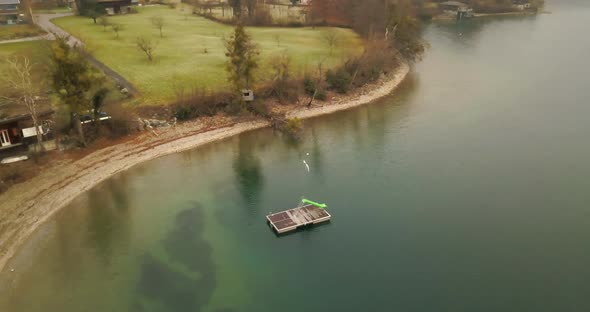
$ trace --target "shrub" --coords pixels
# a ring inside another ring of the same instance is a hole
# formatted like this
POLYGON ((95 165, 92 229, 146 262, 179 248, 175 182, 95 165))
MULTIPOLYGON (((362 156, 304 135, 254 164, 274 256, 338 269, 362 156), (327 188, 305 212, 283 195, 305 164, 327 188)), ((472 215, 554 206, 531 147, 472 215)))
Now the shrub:
POLYGON ((264 97, 275 97, 281 104, 294 102, 299 99, 300 83, 291 78, 291 70, 290 57, 286 54, 273 57, 270 61, 270 65, 273 70, 272 80, 266 87, 261 89, 259 93, 264 97))
POLYGON ((316 87, 316 81, 310 76, 305 74, 303 82, 304 86, 304 90, 307 95, 311 96, 315 93, 316 87))
POLYGON ((326 73, 326 81, 331 89, 335 90, 337 92, 342 94, 346 93, 349 89, 351 84, 352 78, 348 71, 343 67, 333 70, 328 70, 326 73))
POLYGON ((108 124, 111 137, 119 137, 124 136, 130 134, 133 130, 133 118, 128 110, 121 106, 121 102, 110 102, 106 104, 104 109, 111 117, 108 124))
POLYGON ((258 116, 264 117, 268 117, 270 111, 267 105, 262 101, 253 101, 248 107, 249 110, 254 114, 258 116))
POLYGON ((188 120, 204 116, 213 116, 219 112, 227 109, 232 104, 235 97, 233 94, 227 93, 209 93, 201 89, 194 89, 190 93, 179 96, 177 94, 177 101, 173 104, 174 110, 174 116, 179 120, 188 120))
POLYGON ((319 88, 315 96, 315 99, 319 100, 324 101, 327 99, 327 91, 325 89, 321 88, 319 88))
POLYGON ((295 28, 299 27, 303 27, 305 26, 302 22, 292 21, 287 23, 287 27, 295 28))
POLYGON ((303 129, 303 125, 302 120, 296 117, 295 118, 291 118, 287 120, 285 128, 287 128, 285 130, 290 133, 295 134, 299 132, 303 129))
POLYGON ((253 16, 249 17, 248 21, 247 21, 249 25, 258 26, 268 26, 273 24, 273 21, 272 16, 269 10, 263 7, 258 7, 255 11, 253 16))
POLYGON ((319 100, 324 101, 327 99, 327 93, 325 89, 326 88, 321 87, 321 86, 318 88, 316 80, 311 77, 312 76, 306 75, 305 76, 303 81, 304 89, 305 93, 310 96, 315 96, 314 98, 319 100))
POLYGON ((273 114, 269 116, 272 127, 292 139, 298 139, 303 132, 303 124, 302 120, 296 117, 294 118, 286 118, 284 114, 273 114))

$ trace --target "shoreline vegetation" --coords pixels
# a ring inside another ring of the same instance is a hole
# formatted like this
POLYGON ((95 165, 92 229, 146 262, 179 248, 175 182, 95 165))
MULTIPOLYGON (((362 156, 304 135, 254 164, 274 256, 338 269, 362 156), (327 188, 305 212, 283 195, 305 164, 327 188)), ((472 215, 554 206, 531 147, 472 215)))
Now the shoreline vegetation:
MULTIPOLYGON (((0 223, 0 272, 4 271, 7 263, 14 256, 18 249, 36 229, 78 196, 108 178, 141 163, 164 156, 192 149, 246 132, 271 126, 271 122, 261 117, 228 117, 219 115, 212 117, 204 117, 166 128, 159 128, 151 132, 146 131, 124 138, 119 142, 94 151, 76 160, 54 165, 50 170, 44 170, 37 177, 13 186, 0 196, 0 213, 3 217, 0 223)), ((390 94, 404 81, 410 71, 410 64, 403 62, 387 76, 328 102, 324 105, 306 108, 300 105, 287 108, 285 114, 290 118, 306 119, 336 112, 367 104, 390 94)))

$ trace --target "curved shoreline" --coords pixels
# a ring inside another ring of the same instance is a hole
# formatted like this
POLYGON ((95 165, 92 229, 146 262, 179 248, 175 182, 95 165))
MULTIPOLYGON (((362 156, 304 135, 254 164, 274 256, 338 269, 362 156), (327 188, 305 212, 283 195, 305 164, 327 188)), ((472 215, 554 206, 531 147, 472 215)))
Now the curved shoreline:
MULTIPOLYGON (((124 142, 95 151, 78 160, 55 167, 30 180, 14 186, 0 196, 0 272, 4 271, 6 265, 20 247, 40 225, 46 221, 55 213, 67 205, 78 196, 108 178, 135 165, 163 156, 191 149, 245 132, 270 126, 267 120, 257 119, 239 122, 228 120, 221 126, 208 126, 206 121, 200 120, 183 123, 156 135, 146 132, 124 142)), ((410 66, 403 62, 396 71, 389 77, 367 86, 328 105, 308 109, 296 108, 287 112, 287 116, 304 119, 332 113, 366 104, 388 95, 394 91, 406 77, 410 70, 410 66)))

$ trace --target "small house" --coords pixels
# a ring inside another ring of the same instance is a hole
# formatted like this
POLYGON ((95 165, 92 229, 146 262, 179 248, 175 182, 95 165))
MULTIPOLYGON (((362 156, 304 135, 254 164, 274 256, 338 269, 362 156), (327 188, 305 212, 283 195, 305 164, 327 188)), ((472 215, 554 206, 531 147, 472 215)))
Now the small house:
POLYGON ((133 5, 137 5, 139 1, 125 0, 97 0, 98 6, 105 10, 108 15, 123 14, 131 13, 133 5))
POLYGON ((444 12, 449 14, 456 15, 457 19, 461 19, 465 17, 472 17, 473 15, 473 9, 470 8, 467 4, 457 1, 446 1, 439 4, 439 8, 443 10, 444 12))
MULTIPOLYGON (((31 115, 27 113, 20 114, 11 115, 0 118, 0 154, 2 154, 16 150, 26 150, 27 146, 33 144, 37 143, 36 132, 32 120, 31 115)), ((46 139, 50 129, 41 125, 48 123, 53 114, 53 110, 46 110, 38 113, 39 127, 46 139)))
POLYGON ((0 25, 8 25, 17 24, 19 17, 19 10, 20 0, 0 0, 0 25))
POLYGON ((459 11, 468 9, 470 7, 466 4, 458 1, 444 1, 446 2, 441 2, 439 5, 440 9, 454 13, 459 11))
POLYGON ((531 6, 529 0, 512 0, 513 7, 514 7, 519 10, 525 10, 530 8, 531 6))

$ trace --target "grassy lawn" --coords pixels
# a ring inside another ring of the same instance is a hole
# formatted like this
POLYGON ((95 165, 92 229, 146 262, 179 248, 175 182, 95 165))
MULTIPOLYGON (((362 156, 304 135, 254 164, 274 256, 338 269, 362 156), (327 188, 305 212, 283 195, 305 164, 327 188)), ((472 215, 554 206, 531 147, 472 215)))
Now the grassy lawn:
MULTIPOLYGON (((222 38, 227 37, 233 31, 232 27, 187 14, 189 10, 182 11, 160 6, 139 8, 139 14, 110 17, 111 22, 124 25, 125 29, 120 32, 120 38, 116 39, 115 34, 108 27, 105 32, 102 26, 93 24, 90 18, 73 16, 52 20, 58 25, 85 42, 88 48, 97 58, 132 82, 142 93, 142 104, 161 104, 174 99, 173 85, 181 85, 187 87, 200 87, 212 90, 222 90, 227 88, 226 74, 224 65, 226 60, 222 38), (158 42, 154 61, 150 62, 136 47, 135 41, 138 36, 147 36, 158 42), (158 30, 151 26, 150 17, 158 15, 162 16, 167 24, 163 27, 164 38, 160 38, 158 30)), ((304 71, 315 69, 319 61, 323 62, 324 68, 340 64, 348 57, 362 52, 362 42, 355 33, 347 29, 309 28, 257 28, 247 28, 261 50, 261 67, 258 73, 259 81, 264 81, 270 69, 268 62, 271 57, 285 53, 290 55, 294 71, 300 74, 304 71), (332 55, 322 36, 329 31, 338 33, 338 40, 332 55), (280 39, 280 45, 277 44, 277 35, 280 39)))
MULTIPOLYGON (((0 44, 0 73, 4 73, 7 72, 8 68, 5 62, 5 58, 10 58, 16 56, 27 56, 34 65, 33 81, 37 83, 42 83, 46 78, 47 66, 49 59, 47 56, 49 53, 49 45, 47 41, 38 40, 40 41, 31 41, 19 43, 0 44)), ((26 109, 24 107, 12 105, 0 107, 0 117, 18 113, 25 113, 26 109)), ((4 90, 4 85, 0 83, 0 94, 3 94, 4 90)))
MULTIPOLYGON (((5 73, 9 69, 4 59, 16 56, 25 56, 29 58, 34 65, 33 80, 35 83, 44 85, 44 90, 51 91, 48 79, 50 79, 49 73, 50 57, 50 42, 43 40, 31 41, 18 43, 0 44, 0 73, 5 73)), ((23 107, 5 106, 0 109, 0 113, 8 114, 12 114, 17 111, 23 113, 23 107)), ((117 91, 112 91, 107 96, 107 101, 120 101, 124 97, 117 91)), ((107 79, 106 86, 112 90, 115 90, 114 83, 107 79)), ((55 105, 59 104, 59 100, 54 96, 50 95, 51 102, 55 105)), ((4 92, 4 85, 0 83, 0 95, 4 92)))
POLYGON ((18 43, 0 44, 0 72, 6 72, 6 66, 5 59, 15 56, 27 56, 32 62, 39 73, 46 72, 48 61, 49 63, 49 42, 43 40, 31 41, 18 43))
POLYGON ((0 40, 9 40, 36 36, 45 34, 46 33, 37 27, 38 26, 27 24, 22 24, 20 25, 14 25, 0 26, 0 40))

